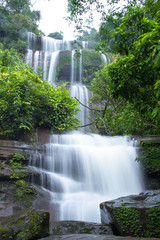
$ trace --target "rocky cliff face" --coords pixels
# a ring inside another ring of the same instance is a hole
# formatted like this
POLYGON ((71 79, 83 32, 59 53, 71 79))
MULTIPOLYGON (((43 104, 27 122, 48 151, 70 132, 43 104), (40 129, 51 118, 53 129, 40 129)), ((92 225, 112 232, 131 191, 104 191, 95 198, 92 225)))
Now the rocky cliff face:
MULTIPOLYGON (((40 150, 40 144, 28 142, 16 141, 12 141, 0 140, 0 239, 6 240, 11 239, 16 240, 25 239, 27 240, 32 239, 36 239, 43 236, 44 237, 49 235, 49 213, 33 209, 33 203, 37 197, 37 194, 35 190, 28 182, 31 173, 28 168, 28 160, 30 155, 36 150, 40 150)), ((42 143, 46 141, 46 136, 43 132, 43 134, 38 136, 42 143)))

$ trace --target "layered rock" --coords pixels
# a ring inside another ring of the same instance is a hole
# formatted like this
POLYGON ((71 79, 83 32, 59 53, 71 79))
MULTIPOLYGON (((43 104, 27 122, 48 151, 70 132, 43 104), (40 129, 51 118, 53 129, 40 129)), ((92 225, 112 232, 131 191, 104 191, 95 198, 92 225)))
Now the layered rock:
POLYGON ((100 204, 101 214, 101 219, 102 223, 111 224, 114 234, 122 236, 146 237, 153 237, 160 238, 160 190, 153 191, 146 191, 138 195, 133 195, 116 199, 112 201, 108 201, 100 204))

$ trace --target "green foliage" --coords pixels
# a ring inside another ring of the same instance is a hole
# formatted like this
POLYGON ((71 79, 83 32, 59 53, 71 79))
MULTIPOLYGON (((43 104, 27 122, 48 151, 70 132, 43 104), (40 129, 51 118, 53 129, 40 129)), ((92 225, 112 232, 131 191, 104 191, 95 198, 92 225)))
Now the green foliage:
POLYGON ((31 195, 35 195, 36 193, 34 189, 27 183, 23 180, 18 180, 15 182, 16 188, 16 194, 19 200, 20 199, 25 199, 29 193, 30 196, 31 195))
POLYGON ((6 0, 0 7, 0 16, 1 20, 0 25, 0 37, 1 43, 3 43, 5 47, 10 49, 13 48, 22 53, 24 53, 26 49, 27 43, 27 34, 29 31, 34 33, 38 35, 42 35, 42 34, 38 29, 37 21, 38 22, 40 18, 40 12, 38 11, 32 11, 31 8, 31 2, 28 0, 6 0))
POLYGON ((10 155, 9 159, 7 160, 9 160, 9 164, 14 172, 15 169, 22 169, 22 166, 24 163, 25 158, 24 155, 20 154, 21 153, 17 153, 10 155))
POLYGON ((96 52, 93 50, 86 49, 82 50, 82 62, 83 70, 82 74, 83 78, 83 83, 91 85, 90 84, 91 80, 95 77, 95 72, 101 68, 101 63, 102 63, 100 55, 96 52))
POLYGON ((148 174, 150 174, 154 176, 160 176, 160 142, 141 142, 140 145, 142 146, 142 150, 139 153, 139 158, 138 156, 137 161, 140 161, 142 165, 142 166, 148 174))
POLYGON ((10 165, 13 170, 17 169, 21 169, 22 167, 22 163, 18 161, 14 161, 11 159, 10 158, 9 163, 10 165))
MULTIPOLYGON (((103 13, 103 21, 100 30, 100 37, 101 43, 98 49, 102 51, 113 51, 121 55, 110 65, 97 73, 95 77, 89 73, 94 79, 92 80, 91 89, 93 92, 93 97, 91 101, 96 106, 92 106, 96 109, 91 116, 94 117, 94 125, 98 128, 101 133, 108 134, 160 134, 160 98, 160 45, 159 41, 160 23, 159 1, 141 1, 131 0, 127 1, 121 9, 121 11, 115 8, 115 3, 118 3, 119 1, 110 0, 112 1, 108 1, 112 9, 110 9, 107 15, 103 13)), ((90 10, 93 5, 97 3, 97 1, 88 2, 84 1, 71 1, 69 8, 72 17, 77 19, 77 15, 82 16, 85 12, 90 10)), ((88 71, 84 68, 83 76, 84 82, 88 83, 87 78, 88 71)))
POLYGON ((147 17, 147 15, 146 8, 138 6, 134 6, 136 7, 130 7, 127 13, 123 19, 122 18, 122 23, 112 32, 114 39, 115 37, 114 51, 119 53, 122 55, 127 55, 134 50, 135 46, 134 47, 134 43, 138 38, 139 36, 147 32, 151 31, 154 26, 155 25, 153 21, 147 17))
POLYGON ((153 19, 149 19, 144 16, 148 14, 148 9, 137 6, 133 8, 129 8, 129 12, 122 20, 122 24, 116 30, 115 36, 120 36, 115 39, 116 50, 122 54, 126 54, 124 57, 120 56, 104 70, 99 73, 93 81, 92 88, 97 101, 103 101, 104 109, 103 113, 98 113, 97 119, 99 121, 97 126, 101 129, 108 129, 108 133, 113 133, 110 129, 118 129, 117 133, 123 134, 128 133, 135 134, 159 134, 160 117, 159 98, 160 87, 159 80, 160 71, 159 39, 159 19, 160 19, 158 11, 153 19), (126 124, 126 128, 122 125, 124 120, 126 124), (109 107, 105 106, 108 100, 109 107))
POLYGON ((47 36, 55 39, 63 40, 63 33, 61 32, 53 32, 55 33, 51 33, 47 36))
MULTIPOLYGON (((156 18, 152 20, 152 24, 150 24, 151 20, 148 20, 148 25, 152 26, 152 30, 141 35, 139 37, 134 43, 134 49, 129 47, 132 53, 119 59, 108 67, 108 72, 109 76, 112 80, 111 87, 113 93, 115 97, 121 96, 133 104, 137 110, 147 118, 148 124, 153 127, 155 132, 158 130, 160 122, 159 121, 159 85, 157 80, 159 79, 160 68, 159 61, 159 12, 157 12, 156 18)), ((147 20, 144 21, 147 22, 147 20)))
POLYGON ((115 18, 113 14, 109 14, 111 15, 107 15, 104 17, 99 30, 100 39, 101 41, 97 49, 102 51, 103 52, 112 52, 114 48, 113 47, 114 43, 115 45, 115 40, 112 35, 115 28, 119 26, 121 22, 121 17, 117 17, 115 18))
POLYGON ((0 94, 0 133, 1 137, 4 137, 10 139, 18 139, 22 135, 26 134, 30 134, 36 127, 43 127, 51 129, 55 131, 59 131, 72 129, 78 127, 79 120, 75 118, 75 116, 78 110, 77 107, 77 101, 71 97, 69 92, 62 88, 64 86, 55 88, 52 84, 45 81, 40 80, 39 76, 33 72, 32 68, 24 64, 15 51, 11 50, 11 51, 6 50, 4 51, 0 50, 0 81, 1 85, 0 94))
POLYGON ((93 92, 93 96, 91 100, 94 109, 98 109, 93 114, 94 120, 94 124, 100 133, 110 135, 125 135, 142 134, 149 128, 144 123, 143 119, 140 115, 138 111, 135 109, 133 104, 126 101, 121 97, 115 99, 110 87, 112 83, 111 79, 108 76, 108 70, 105 66, 103 69, 97 72, 95 77, 91 83, 91 89, 93 92))
POLYGON ((23 155, 19 153, 15 153, 15 154, 10 155, 9 160, 15 162, 13 161, 23 162, 25 159, 24 155, 23 155))
POLYGON ((88 41, 88 48, 94 50, 92 49, 96 49, 98 44, 100 43, 100 39, 99 34, 95 28, 86 27, 88 28, 86 30, 82 30, 82 33, 79 35, 77 39, 83 41, 88 41))
POLYGON ((26 160, 24 156, 25 155, 23 155, 19 153, 14 153, 16 154, 11 154, 8 159, 9 165, 12 170, 10 177, 10 179, 20 179, 26 177, 26 175, 27 175, 24 167, 25 165, 25 160, 26 160))

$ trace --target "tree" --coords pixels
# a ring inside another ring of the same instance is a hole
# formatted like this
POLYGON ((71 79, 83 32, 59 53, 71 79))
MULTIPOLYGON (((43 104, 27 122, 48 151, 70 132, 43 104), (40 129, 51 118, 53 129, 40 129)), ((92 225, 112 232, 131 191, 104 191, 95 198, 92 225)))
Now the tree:
MULTIPOLYGON (((128 39, 128 49, 125 53, 128 55, 118 58, 116 62, 112 63, 108 68, 108 74, 111 79, 111 88, 115 98, 120 96, 122 97, 134 105, 135 109, 137 109, 141 115, 143 115, 147 122, 146 124, 152 128, 153 133, 158 132, 160 121, 159 114, 159 109, 157 103, 159 103, 158 98, 159 86, 158 82, 160 73, 160 54, 159 41, 160 23, 159 25, 160 17, 160 12, 158 12, 153 20, 145 18, 143 18, 141 24, 149 31, 143 32, 142 26, 141 29, 142 34, 138 36, 136 40, 134 41, 132 46, 130 43, 130 39, 128 39), (148 24, 147 28, 145 26, 148 24)), ((124 32, 123 38, 128 33, 124 32)), ((121 24, 121 28, 118 30, 123 30, 121 24)), ((128 29, 131 25, 127 25, 128 29)), ((134 11, 134 8, 131 10, 134 11)), ((130 13, 130 17, 132 16, 130 13)))
POLYGON ((38 11, 32 11, 31 8, 31 2, 28 0, 6 0, 5 2, 4 0, 2 6, 0 6, 0 17, 1 21, 0 26, 0 39, 3 44, 4 44, 5 48, 14 48, 18 50, 19 52, 24 53, 26 49, 27 45, 27 34, 29 31, 34 33, 38 35, 42 35, 42 32, 38 30, 38 27, 37 22, 39 21, 40 17, 40 12, 38 11))
POLYGON ((111 80, 108 75, 108 70, 105 66, 104 68, 98 71, 95 76, 91 83, 91 89, 93 93, 93 96, 90 101, 92 105, 92 110, 93 124, 98 131, 102 134, 109 135, 131 135, 138 134, 142 135, 149 128, 145 123, 144 118, 142 118, 138 111, 135 109, 133 104, 125 100, 121 97, 114 98, 114 94, 111 88, 111 80))
POLYGON ((29 66, 24 64, 17 53, 13 50, 9 51, 10 50, 0 50, 0 86, 1 84, 0 93, 0 136, 9 139, 19 139, 21 135, 28 134, 32 132, 38 127, 43 127, 51 129, 55 131, 60 131, 74 129, 78 127, 79 121, 75 116, 76 116, 78 110, 77 105, 77 101, 71 97, 69 92, 62 87, 58 87, 56 88, 51 84, 41 80, 37 74, 29 66))
POLYGON ((55 39, 63 40, 63 33, 61 32, 53 32, 55 33, 51 33, 47 36, 55 39))
POLYGON ((151 31, 155 24, 150 17, 147 12, 145 7, 140 7, 139 5, 134 7, 130 7, 127 14, 123 17, 122 22, 113 32, 112 35, 113 36, 115 40, 113 41, 115 42, 114 47, 114 52, 119 53, 122 55, 128 55, 135 48, 134 43, 138 38, 141 35, 150 31, 151 31))

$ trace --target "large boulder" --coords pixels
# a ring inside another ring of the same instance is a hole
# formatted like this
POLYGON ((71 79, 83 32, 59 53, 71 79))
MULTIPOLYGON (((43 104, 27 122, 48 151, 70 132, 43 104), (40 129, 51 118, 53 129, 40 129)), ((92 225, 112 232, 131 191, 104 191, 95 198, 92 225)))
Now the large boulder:
POLYGON ((160 190, 153 191, 146 191, 137 195, 132 195, 105 202, 100 204, 101 215, 101 219, 102 223, 111 224, 114 234, 122 236, 146 237, 153 237, 160 238, 160 190))
POLYGON ((46 212, 38 211, 31 208, 28 209, 20 212, 9 217, 0 217, 0 239, 3 240, 9 240, 7 239, 14 240, 31 240, 36 239, 41 237, 45 237, 49 235, 49 214, 46 212))

